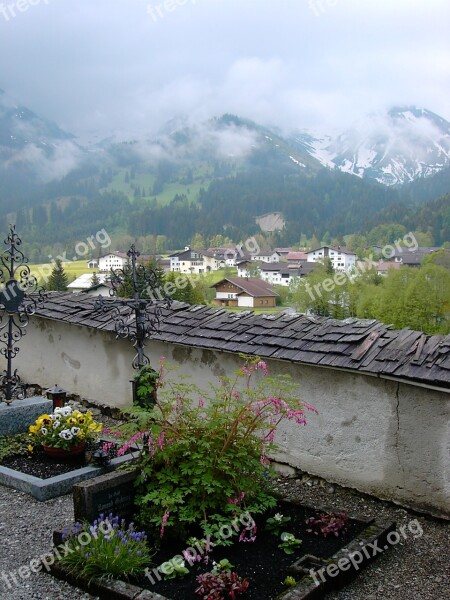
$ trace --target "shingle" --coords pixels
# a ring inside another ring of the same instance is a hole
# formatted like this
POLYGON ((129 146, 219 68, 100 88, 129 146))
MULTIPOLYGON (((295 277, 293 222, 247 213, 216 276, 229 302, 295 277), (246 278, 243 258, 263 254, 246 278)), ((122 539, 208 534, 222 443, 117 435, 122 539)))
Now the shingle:
MULTIPOLYGON (((239 352, 285 360, 290 362, 355 370, 365 373, 394 376, 407 381, 427 383, 450 389, 450 335, 445 336, 439 335, 432 336, 410 330, 395 331, 374 320, 348 319, 344 321, 301 315, 290 315, 282 313, 271 315, 256 315, 249 311, 238 313, 202 306, 191 306, 175 301, 170 308, 162 310, 159 332, 151 335, 153 339, 194 347, 212 348, 218 351, 239 352)), ((106 310, 96 309, 96 298, 77 294, 50 293, 44 305, 36 308, 37 316, 115 333, 115 311, 107 310, 114 305, 112 299, 107 298, 102 301, 106 310)), ((134 315, 128 306, 120 306, 119 313, 131 329, 135 326, 134 315)))

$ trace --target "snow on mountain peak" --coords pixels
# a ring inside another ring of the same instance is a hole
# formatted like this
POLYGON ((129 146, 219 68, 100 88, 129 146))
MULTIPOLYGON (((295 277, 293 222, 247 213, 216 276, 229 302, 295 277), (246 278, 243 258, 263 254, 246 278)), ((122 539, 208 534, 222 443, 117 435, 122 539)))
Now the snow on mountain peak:
POLYGON ((315 137, 304 132, 296 135, 293 141, 302 146, 325 166, 339 169, 358 176, 373 179, 386 185, 397 185, 434 174, 450 165, 450 123, 441 117, 425 109, 412 106, 406 107, 394 107, 385 113, 373 113, 355 123, 352 127, 333 138, 315 137))

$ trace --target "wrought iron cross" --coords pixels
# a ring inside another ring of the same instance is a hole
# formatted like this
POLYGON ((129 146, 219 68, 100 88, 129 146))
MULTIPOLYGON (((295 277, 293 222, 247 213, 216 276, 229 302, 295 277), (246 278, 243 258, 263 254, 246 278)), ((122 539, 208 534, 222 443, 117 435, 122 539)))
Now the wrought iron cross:
POLYGON ((112 313, 117 338, 130 338, 136 351, 132 366, 136 371, 151 363, 145 352, 145 340, 149 338, 152 333, 158 333, 160 320, 163 308, 170 308, 172 299, 160 289, 156 269, 146 267, 142 264, 137 264, 140 253, 133 244, 127 252, 129 262, 125 267, 117 269, 111 269, 108 282, 112 285, 109 294, 114 298, 99 296, 95 303, 95 309, 107 313, 112 313), (124 288, 125 284, 130 286, 131 298, 119 298, 117 294, 120 288, 124 288))
POLYGON ((27 259, 18 247, 23 243, 15 231, 15 225, 10 225, 9 233, 4 242, 6 249, 0 257, 0 344, 4 346, 0 348, 0 353, 7 358, 7 368, 0 377, 0 386, 4 392, 4 401, 9 405, 16 393, 19 397, 25 394, 26 386, 21 381, 16 369, 12 371, 12 361, 20 349, 15 345, 26 333, 25 328, 28 324, 29 318, 35 311, 38 306, 42 306, 46 296, 43 289, 38 286, 38 282, 35 276, 31 274, 27 259), (37 293, 30 296, 33 291, 37 293))

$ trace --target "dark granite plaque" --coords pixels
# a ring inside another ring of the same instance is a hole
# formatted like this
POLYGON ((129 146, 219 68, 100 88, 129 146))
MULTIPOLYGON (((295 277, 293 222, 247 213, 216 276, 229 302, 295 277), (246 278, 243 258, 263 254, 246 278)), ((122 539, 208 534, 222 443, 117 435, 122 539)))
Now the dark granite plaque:
POLYGON ((74 507, 74 515, 76 520, 87 520, 91 522, 97 518, 102 512, 106 515, 113 512, 113 515, 130 520, 135 512, 134 501, 135 492, 133 483, 137 474, 136 470, 131 472, 114 472, 103 475, 91 480, 74 485, 73 489, 74 507))

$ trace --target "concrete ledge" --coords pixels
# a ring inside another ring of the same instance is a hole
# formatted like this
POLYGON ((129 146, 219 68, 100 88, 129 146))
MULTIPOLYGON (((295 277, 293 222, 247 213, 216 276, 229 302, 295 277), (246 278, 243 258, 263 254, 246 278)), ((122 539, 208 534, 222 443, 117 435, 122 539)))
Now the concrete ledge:
POLYGON ((20 433, 26 432, 29 426, 33 424, 38 417, 42 414, 52 412, 53 408, 53 402, 45 397, 37 396, 30 398, 26 398, 22 400, 15 400, 9 405, 3 402, 0 403, 0 435, 14 435, 20 433))
POLYGON ((74 484, 90 479, 111 471, 123 464, 132 460, 131 454, 111 459, 111 466, 105 467, 86 466, 68 473, 45 479, 38 478, 34 476, 22 473, 6 467, 0 466, 0 484, 28 493, 39 501, 44 501, 70 493, 74 484))

